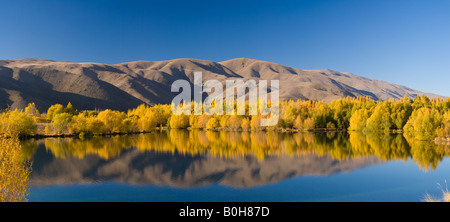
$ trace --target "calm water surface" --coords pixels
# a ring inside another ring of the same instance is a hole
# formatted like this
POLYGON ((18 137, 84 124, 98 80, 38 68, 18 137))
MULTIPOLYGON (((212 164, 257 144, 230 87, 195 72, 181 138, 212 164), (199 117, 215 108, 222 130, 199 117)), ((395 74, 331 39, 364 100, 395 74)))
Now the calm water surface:
POLYGON ((30 202, 57 201, 73 202, 80 201, 191 201, 275 201, 280 202, 293 201, 297 202, 314 201, 328 202, 333 201, 423 201, 426 194, 437 197, 442 196, 441 187, 446 190, 446 181, 450 176, 449 146, 439 145, 429 142, 418 142, 400 135, 365 135, 354 133, 287 133, 265 132, 224 132, 173 130, 169 131, 158 131, 146 134, 92 138, 83 140, 71 138, 52 138, 22 141, 27 158, 32 160, 33 164, 30 180, 31 189, 28 198, 30 202))

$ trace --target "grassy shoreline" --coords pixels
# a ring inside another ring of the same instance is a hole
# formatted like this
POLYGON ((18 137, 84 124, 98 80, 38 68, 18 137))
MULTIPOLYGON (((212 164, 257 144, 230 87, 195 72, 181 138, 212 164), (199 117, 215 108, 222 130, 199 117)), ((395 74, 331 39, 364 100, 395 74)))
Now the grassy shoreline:
MULTIPOLYGON (((49 126, 51 123, 40 123, 41 127, 38 127, 35 135, 22 136, 21 139, 28 139, 33 138, 37 139, 44 138, 76 137, 80 137, 80 136, 88 138, 94 136, 126 135, 141 134, 151 133, 155 131, 172 130, 179 130, 181 129, 176 128, 164 127, 155 127, 154 129, 146 131, 119 132, 112 133, 92 134, 88 133, 84 134, 76 133, 72 133, 66 132, 59 134, 51 133, 53 134, 46 134, 44 128, 45 126, 49 126)), ((356 132, 360 132, 354 130, 330 128, 308 129, 284 128, 279 127, 277 128, 247 129, 235 129, 220 127, 214 129, 196 128, 189 127, 181 130, 193 130, 212 131, 247 132, 269 132, 292 133, 304 132, 319 133, 333 133, 356 132)), ((422 140, 425 141, 433 141, 437 143, 448 143, 450 146, 450 138, 436 138, 432 140, 422 140)), ((403 134, 407 132, 404 130, 390 130, 387 132, 382 132, 382 134, 403 134)))

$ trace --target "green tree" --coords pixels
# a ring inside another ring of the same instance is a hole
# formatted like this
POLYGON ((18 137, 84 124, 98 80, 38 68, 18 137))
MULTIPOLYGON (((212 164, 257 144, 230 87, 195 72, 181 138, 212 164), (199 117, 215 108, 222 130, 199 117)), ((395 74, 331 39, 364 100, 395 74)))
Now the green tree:
POLYGON ((405 126, 403 130, 407 131, 413 135, 415 139, 420 140, 431 140, 435 139, 438 135, 437 136, 437 131, 442 128, 442 116, 436 109, 432 109, 427 107, 423 107, 414 111, 405 126))
POLYGON ((412 105, 409 99, 410 98, 404 98, 398 102, 393 104, 392 112, 391 114, 391 118, 396 129, 403 129, 408 120, 411 115, 413 110, 412 105))
POLYGON ((442 137, 446 137, 446 138, 450 137, 450 111, 446 111, 444 115, 443 116, 442 123, 443 121, 443 133, 442 137))
POLYGON ((56 105, 52 105, 47 111, 47 120, 52 121, 53 117, 56 115, 64 112, 64 108, 63 105, 59 104, 54 104, 56 105))
POLYGON ((367 119, 371 116, 372 111, 368 109, 364 108, 362 108, 357 110, 356 110, 351 117, 349 121, 349 130, 358 131, 364 131, 366 128, 367 119))
POLYGON ((70 114, 70 115, 74 115, 75 113, 75 111, 71 103, 69 102, 67 106, 66 107, 65 109, 64 107, 64 112, 70 114))
POLYGON ((413 110, 417 110, 421 108, 431 108, 432 104, 432 103, 429 97, 423 95, 421 96, 417 96, 413 99, 413 103, 412 104, 413 110))
POLYGON ((333 117, 334 115, 332 110, 325 104, 321 103, 317 108, 312 116, 312 119, 314 123, 314 128, 318 129, 323 128, 327 128, 328 123, 330 122, 334 123, 333 117))
POLYGON ((80 113, 79 115, 73 116, 71 121, 69 125, 69 128, 71 132, 77 134, 83 132, 85 133, 89 131, 88 130, 87 118, 84 114, 80 113))
POLYGON ((295 120, 298 114, 298 110, 294 107, 290 105, 289 104, 285 110, 284 108, 281 117, 280 122, 284 123, 282 127, 291 128, 293 127, 294 123, 295 120))
POLYGON ((390 130, 393 124, 392 125, 391 112, 391 103, 387 101, 379 103, 376 107, 372 115, 367 119, 366 125, 366 129, 373 132, 388 131, 390 130))
POLYGON ((336 127, 340 129, 347 129, 349 126, 349 119, 351 118, 352 110, 354 106, 354 102, 349 100, 348 98, 343 98, 345 99, 341 99, 335 100, 330 103, 330 107, 333 111, 334 115, 333 119, 336 124, 336 127))
POLYGON ((105 124, 100 120, 96 117, 88 117, 87 120, 87 131, 95 135, 100 135, 104 133, 105 124))
POLYGON ((24 112, 17 110, 12 110, 2 114, 1 119, 2 125, 0 125, 0 131, 4 134, 11 136, 25 136, 34 135, 36 134, 37 126, 34 124, 33 117, 24 113, 24 112))
POLYGON ((68 126, 71 121, 72 117, 73 116, 67 113, 58 113, 60 114, 56 114, 52 119, 51 124, 54 130, 55 129, 58 135, 64 132, 64 130, 66 130, 68 126))

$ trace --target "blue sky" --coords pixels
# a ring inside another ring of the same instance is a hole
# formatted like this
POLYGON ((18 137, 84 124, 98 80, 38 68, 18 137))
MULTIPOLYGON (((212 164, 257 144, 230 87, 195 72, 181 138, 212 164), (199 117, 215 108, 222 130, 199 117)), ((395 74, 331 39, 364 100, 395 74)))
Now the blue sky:
POLYGON ((350 0, 244 1, 104 1, 88 0, 68 1, 0 0, 0 20, 2 24, 0 31, 0 59, 39 58, 61 61, 94 62, 112 64, 140 60, 156 61, 179 58, 191 58, 211 60, 218 62, 234 58, 245 57, 274 62, 301 69, 331 69, 404 85, 419 90, 450 96, 450 12, 450 0, 350 0))

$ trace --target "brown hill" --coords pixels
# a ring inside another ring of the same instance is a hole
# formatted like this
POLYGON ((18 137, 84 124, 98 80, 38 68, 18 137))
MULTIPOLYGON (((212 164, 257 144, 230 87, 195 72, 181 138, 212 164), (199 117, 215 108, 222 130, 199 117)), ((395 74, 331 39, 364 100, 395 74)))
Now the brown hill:
MULTIPOLYGON (((93 63, 84 63, 66 62, 36 59, 0 60, 0 110, 7 107, 23 109, 29 102, 35 102, 40 110, 46 110, 50 105, 58 103, 63 104, 70 102, 78 109, 104 109, 109 108, 123 110, 133 108, 143 103, 149 104, 170 103, 175 94, 170 91, 171 85, 175 80, 184 79, 193 82, 193 72, 203 72, 203 80, 216 79, 224 83, 228 79, 257 80, 264 79, 269 80, 277 78, 280 82, 280 99, 305 99, 330 101, 344 96, 368 96, 378 100, 386 100, 392 98, 399 98, 405 95, 412 97, 425 93, 402 86, 381 81, 369 79, 348 73, 329 70, 303 70, 289 67, 274 63, 244 58, 239 58, 217 63, 212 61, 193 59, 177 59, 157 62, 143 61, 130 62, 112 65, 93 63)), ((438 96, 431 94, 425 94, 431 97, 438 96)))

